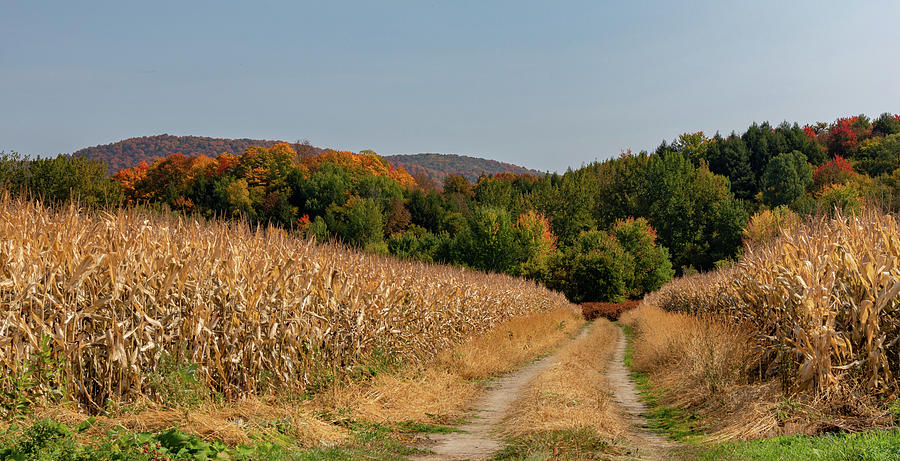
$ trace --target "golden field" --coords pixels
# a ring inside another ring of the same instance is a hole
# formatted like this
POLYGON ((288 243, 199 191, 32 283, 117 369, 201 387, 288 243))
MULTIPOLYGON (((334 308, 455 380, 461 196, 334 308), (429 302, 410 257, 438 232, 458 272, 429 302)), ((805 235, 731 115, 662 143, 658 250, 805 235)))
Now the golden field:
MULTIPOLYGON (((322 245, 275 230, 132 211, 88 213, 74 208, 48 209, 32 201, 0 197, 0 374, 32 382, 30 393, 37 398, 64 393, 89 412, 99 411, 110 403, 166 398, 148 377, 158 375, 173 363, 192 365, 201 385, 229 400, 281 392, 305 393, 368 375, 372 363, 424 363, 468 338, 477 336, 516 316, 570 306, 563 297, 527 281, 511 277, 369 255, 336 245, 322 245)), ((1 391, 12 391, 13 380, 4 380, 1 391)))

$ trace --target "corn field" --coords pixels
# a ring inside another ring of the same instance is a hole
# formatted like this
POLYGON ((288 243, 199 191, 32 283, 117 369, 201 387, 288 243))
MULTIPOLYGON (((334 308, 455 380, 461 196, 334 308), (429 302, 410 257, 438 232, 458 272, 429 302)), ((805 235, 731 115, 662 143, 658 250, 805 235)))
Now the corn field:
POLYGON ((417 364, 467 337, 483 332, 509 317, 568 304, 562 296, 523 279, 369 255, 335 245, 319 245, 275 229, 254 229, 244 224, 210 222, 131 211, 88 213, 73 207, 50 210, 32 201, 2 197, 0 201, 0 375, 0 391, 12 392, 13 378, 30 372, 36 355, 49 354, 55 367, 51 379, 42 379, 34 385, 60 388, 87 411, 98 411, 108 402, 125 402, 154 397, 147 385, 147 375, 158 370, 163 357, 195 365, 203 384, 229 400, 266 392, 303 392, 320 381, 340 382, 377 353, 417 364))
POLYGON ((817 218, 786 230, 771 243, 746 245, 743 259, 735 266, 710 273, 678 279, 646 298, 647 302, 668 310, 692 312, 713 312, 753 326, 765 353, 761 371, 770 376, 780 375, 788 387, 797 390, 830 391, 842 386, 861 386, 870 391, 890 394, 899 391, 897 376, 900 371, 900 303, 900 222, 896 216, 868 210, 856 215, 817 218))

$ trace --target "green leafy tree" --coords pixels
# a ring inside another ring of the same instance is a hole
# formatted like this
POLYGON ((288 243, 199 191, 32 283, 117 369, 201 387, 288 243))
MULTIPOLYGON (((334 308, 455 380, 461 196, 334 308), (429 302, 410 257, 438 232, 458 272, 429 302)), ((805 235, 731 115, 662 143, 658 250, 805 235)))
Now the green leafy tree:
POLYGON ((233 214, 246 213, 253 213, 253 205, 251 200, 247 182, 243 178, 229 183, 224 187, 225 199, 228 205, 229 209, 233 214))
POLYGON ((703 164, 697 169, 679 153, 660 156, 651 156, 646 167, 645 189, 641 195, 640 210, 632 216, 646 217, 649 223, 658 231, 660 243, 670 251, 673 265, 677 267, 693 266, 704 269, 712 268, 717 260, 735 257, 740 248, 742 227, 746 222, 747 214, 731 194, 727 178, 714 174, 703 164))
POLYGON ((576 239, 580 232, 595 227, 597 223, 594 217, 593 208, 598 200, 598 188, 595 175, 583 169, 576 171, 568 171, 564 175, 550 177, 545 180, 543 185, 535 188, 529 198, 535 208, 550 219, 553 233, 559 237, 560 242, 567 245, 576 239))
POLYGON ((39 158, 28 161, 27 172, 25 176, 25 185, 32 194, 51 204, 61 204, 71 200, 76 200, 83 206, 90 207, 107 206, 120 203, 123 197, 121 188, 117 182, 109 178, 106 173, 107 167, 102 161, 59 154, 56 158, 39 158))
POLYGON ((412 225, 404 232, 392 235, 387 242, 387 246, 390 253, 399 257, 409 259, 416 259, 430 262, 436 260, 439 255, 439 251, 449 237, 445 234, 439 236, 431 233, 419 226, 412 225))
POLYGON ((14 151, 7 153, 0 150, 0 186, 14 192, 20 192, 17 190, 25 186, 28 169, 27 161, 21 155, 14 151))
POLYGON ((410 192, 408 202, 406 206, 410 214, 410 222, 415 225, 419 226, 433 233, 439 232, 442 228, 444 217, 447 213, 444 202, 440 194, 435 191, 426 192, 417 189, 410 192))
POLYGON ((638 299, 646 293, 657 290, 674 276, 674 272, 667 249, 656 244, 657 233, 644 218, 619 221, 612 229, 612 233, 632 259, 632 272, 626 275, 626 294, 629 298, 638 299))
POLYGON ((633 271, 633 260, 616 239, 605 232, 597 230, 590 230, 580 234, 572 246, 566 249, 565 253, 551 260, 549 286, 562 290, 572 302, 593 302, 597 301, 614 302, 622 302, 626 295, 626 280, 633 271))
POLYGON ((469 266, 483 270, 501 272, 511 272, 524 261, 523 250, 516 240, 516 233, 509 214, 505 209, 492 207, 482 207, 475 210, 473 217, 468 223, 467 229, 457 235, 456 244, 458 255, 469 266))
POLYGON ((674 142, 669 147, 674 151, 680 153, 690 160, 694 165, 699 165, 701 161, 707 160, 707 156, 710 144, 710 140, 702 132, 684 133, 674 142))
POLYGON ((756 178, 761 177, 763 172, 771 157, 778 153, 770 143, 771 126, 767 123, 760 125, 753 123, 741 137, 749 150, 751 167, 756 178))
POLYGON ((341 206, 346 203, 352 190, 352 181, 350 173, 338 165, 331 163, 325 163, 306 180, 303 180, 302 175, 298 174, 290 177, 294 180, 292 185, 293 195, 291 202, 303 212, 312 215, 323 215, 331 205, 341 206))
POLYGON ((900 133, 900 117, 889 113, 883 113, 872 123, 872 134, 878 136, 885 136, 900 133))
POLYGON ((353 245, 361 247, 381 243, 383 239, 383 219, 382 210, 374 200, 370 198, 351 197, 344 205, 331 204, 325 214, 325 221, 328 230, 344 242, 353 245))
POLYGON ((796 123, 790 124, 784 122, 776 129, 776 133, 783 135, 786 141, 786 148, 779 153, 795 151, 799 151, 805 155, 808 162, 814 165, 819 165, 823 163, 827 160, 827 154, 823 146, 819 145, 805 130, 796 123))
POLYGON ((813 172, 807 161, 806 156, 797 150, 792 152, 780 154, 773 158, 767 166, 762 178, 763 198, 766 204, 772 207, 789 204, 804 195, 807 189, 813 182, 813 172))
POLYGON ((860 148, 859 152, 854 160, 854 166, 858 171, 874 177, 885 174, 889 174, 900 167, 900 133, 890 134, 882 138, 875 138, 865 141, 860 148))
POLYGON ((483 176, 473 189, 475 199, 480 205, 484 206, 501 207, 508 210, 514 214, 516 213, 515 204, 515 200, 516 192, 512 182, 503 178, 483 176))
POLYGON ((709 169, 714 173, 728 177, 731 184, 731 189, 736 197, 745 200, 752 199, 758 191, 757 180, 751 167, 749 150, 741 137, 733 133, 726 139, 717 134, 710 144, 707 154, 709 169))

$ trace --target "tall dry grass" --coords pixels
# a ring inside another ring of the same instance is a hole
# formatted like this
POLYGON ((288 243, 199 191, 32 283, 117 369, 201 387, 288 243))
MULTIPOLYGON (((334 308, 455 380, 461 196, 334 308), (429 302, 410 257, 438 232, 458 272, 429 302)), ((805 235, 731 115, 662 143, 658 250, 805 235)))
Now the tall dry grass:
POLYGON ((749 243, 740 262, 731 268, 697 277, 676 280, 647 298, 647 302, 668 310, 715 313, 752 326, 763 352, 760 373, 765 377, 779 377, 788 390, 811 390, 817 393, 841 393, 849 387, 857 387, 871 393, 890 395, 900 391, 897 378, 900 368, 900 276, 900 222, 896 216, 871 210, 855 215, 817 218, 787 229, 771 243, 749 243))
MULTIPOLYGON (((167 217, 132 211, 85 213, 74 208, 48 209, 34 202, 0 197, 0 375, 21 376, 44 347, 54 364, 54 373, 39 376, 31 391, 48 393, 63 390, 88 410, 99 411, 110 402, 157 398, 147 380, 166 360, 195 365, 201 384, 231 400, 274 392, 305 392, 317 386, 329 386, 364 372, 366 364, 382 356, 406 363, 422 363, 466 338, 486 332, 512 317, 567 305, 563 297, 522 279, 434 265, 400 261, 298 239, 278 230, 251 228, 245 225, 167 217)), ((14 392, 10 380, 3 380, 0 390, 14 392)))
POLYGON ((667 312, 647 302, 635 309, 625 312, 621 317, 621 322, 634 328, 632 363, 634 368, 651 376, 654 386, 662 392, 666 404, 684 409, 687 413, 700 413, 709 424, 707 430, 717 438, 751 438, 774 434, 779 425, 773 409, 779 398, 778 386, 759 382, 754 373, 758 367, 759 354, 752 330, 712 314, 693 314, 681 312, 667 312))

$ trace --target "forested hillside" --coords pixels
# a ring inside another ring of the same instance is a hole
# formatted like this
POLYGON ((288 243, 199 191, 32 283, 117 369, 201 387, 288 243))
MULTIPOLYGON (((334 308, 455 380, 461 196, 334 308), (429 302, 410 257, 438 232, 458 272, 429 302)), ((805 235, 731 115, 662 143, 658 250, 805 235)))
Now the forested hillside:
MULTIPOLYGON (((125 168, 130 168, 142 162, 152 163, 154 160, 178 153, 190 156, 204 155, 214 157, 226 152, 243 152, 251 146, 271 147, 279 141, 267 140, 214 138, 194 136, 176 136, 163 134, 153 136, 135 137, 113 143, 84 148, 77 151, 72 155, 102 160, 108 165, 111 172, 115 172, 125 168)), ((321 149, 306 145, 302 146, 298 144, 293 147, 297 150, 306 150, 313 154, 321 152, 321 149)))
MULTIPOLYGON (((163 134, 159 135, 130 138, 113 143, 84 148, 77 151, 72 155, 101 160, 108 165, 110 173, 135 166, 142 162, 151 163, 155 160, 175 154, 215 157, 223 153, 241 154, 251 146, 270 147, 281 141, 268 140, 215 138, 194 136, 176 136, 163 134)), ((503 173, 543 175, 543 173, 515 165, 487 159, 451 154, 415 154, 413 155, 394 155, 385 157, 392 165, 402 167, 418 178, 428 178, 439 187, 447 176, 452 174, 465 176, 470 182, 475 182, 483 174, 489 175, 503 173)), ((289 144, 301 157, 321 154, 325 149, 310 145, 307 140, 289 144)))
POLYGON ((410 155, 393 155, 385 157, 391 164, 402 167, 417 178, 422 175, 426 176, 437 184, 442 184, 447 175, 461 175, 471 182, 476 182, 481 175, 491 175, 503 173, 522 174, 528 174, 542 176, 542 172, 507 163, 486 159, 453 154, 422 153, 410 155))

